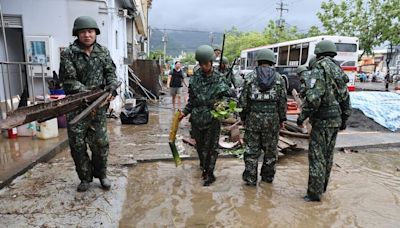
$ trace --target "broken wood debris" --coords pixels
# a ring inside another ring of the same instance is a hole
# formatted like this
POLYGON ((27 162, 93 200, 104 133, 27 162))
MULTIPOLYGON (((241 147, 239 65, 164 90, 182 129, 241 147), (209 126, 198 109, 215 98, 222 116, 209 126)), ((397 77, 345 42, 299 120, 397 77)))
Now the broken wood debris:
POLYGON ((130 74, 129 77, 129 79, 137 85, 142 91, 147 98, 153 101, 155 101, 157 100, 157 96, 155 95, 150 91, 144 87, 141 83, 141 82, 140 78, 136 76, 136 75, 130 66, 128 66, 128 70, 130 74))
POLYGON ((42 122, 59 116, 76 110, 83 107, 87 106, 87 104, 92 102, 104 94, 106 92, 103 90, 97 90, 93 91, 83 92, 67 96, 65 98, 48 102, 31 106, 18 108, 18 109, 12 112, 7 113, 7 118, 4 120, 0 120, 0 129, 8 129, 22 125, 34 121, 42 122))

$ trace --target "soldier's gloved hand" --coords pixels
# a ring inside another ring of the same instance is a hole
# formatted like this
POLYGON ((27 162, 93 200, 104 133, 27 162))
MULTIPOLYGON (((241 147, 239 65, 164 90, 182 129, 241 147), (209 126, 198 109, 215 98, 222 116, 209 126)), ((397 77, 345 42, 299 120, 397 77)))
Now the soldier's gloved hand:
POLYGON ((304 120, 299 117, 298 117, 297 121, 297 125, 301 127, 303 126, 303 124, 304 120))

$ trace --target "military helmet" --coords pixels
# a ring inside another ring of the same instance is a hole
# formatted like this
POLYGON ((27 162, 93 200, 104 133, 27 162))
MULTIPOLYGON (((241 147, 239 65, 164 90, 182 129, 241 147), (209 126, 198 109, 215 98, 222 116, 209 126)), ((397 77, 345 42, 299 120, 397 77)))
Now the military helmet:
POLYGON ((311 70, 315 64, 317 61, 317 60, 316 56, 312 56, 309 61, 309 65, 308 65, 311 70))
POLYGON ((222 61, 223 64, 228 65, 229 63, 229 61, 227 57, 223 56, 222 61))
POLYGON ((319 54, 328 53, 332 53, 336 55, 337 54, 337 50, 336 45, 331 41, 327 40, 323 40, 319 42, 316 45, 314 52, 314 54, 319 55, 319 54))
POLYGON ((302 65, 300 66, 298 66, 296 70, 296 73, 299 75, 303 72, 308 70, 306 66, 302 65))
POLYGON ((276 62, 276 61, 274 53, 273 54, 272 50, 268 49, 261 49, 263 50, 258 50, 256 53, 256 61, 265 60, 273 63, 274 65, 276 62))
POLYGON ((100 33, 99 27, 98 26, 96 22, 92 17, 86 16, 81 16, 75 19, 72 34, 73 36, 77 36, 78 35, 78 31, 84 29, 95 29, 96 31, 96 35, 99 35, 100 33))
POLYGON ((202 63, 210 61, 213 61, 215 58, 214 51, 212 47, 208 45, 202 45, 198 47, 195 52, 195 58, 198 62, 202 63))

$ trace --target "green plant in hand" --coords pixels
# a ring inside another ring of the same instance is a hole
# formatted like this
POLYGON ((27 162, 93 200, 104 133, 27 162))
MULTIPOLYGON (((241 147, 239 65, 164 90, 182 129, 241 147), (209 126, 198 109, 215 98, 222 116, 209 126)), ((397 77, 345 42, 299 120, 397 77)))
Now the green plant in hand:
POLYGON ((242 110, 242 108, 237 108, 237 102, 233 100, 229 100, 229 101, 224 100, 217 102, 214 106, 214 110, 211 110, 211 113, 214 118, 221 119, 225 119, 229 117, 233 114, 236 113, 240 113, 242 110))

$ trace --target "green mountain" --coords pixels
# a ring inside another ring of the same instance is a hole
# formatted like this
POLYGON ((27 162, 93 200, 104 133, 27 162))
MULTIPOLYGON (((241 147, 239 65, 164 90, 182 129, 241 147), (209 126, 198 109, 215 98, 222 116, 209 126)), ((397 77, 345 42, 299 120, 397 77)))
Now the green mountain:
MULTIPOLYGON (((194 52, 197 47, 204 44, 210 44, 210 32, 185 31, 174 31, 166 30, 168 40, 167 45, 167 55, 172 56, 178 56, 182 51, 190 53, 190 52, 194 52)), ((163 44, 162 39, 164 30, 153 29, 151 33, 150 42, 150 51, 163 50, 163 44)), ((221 45, 222 43, 222 34, 216 33, 214 36, 213 43, 221 45)))

